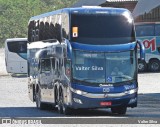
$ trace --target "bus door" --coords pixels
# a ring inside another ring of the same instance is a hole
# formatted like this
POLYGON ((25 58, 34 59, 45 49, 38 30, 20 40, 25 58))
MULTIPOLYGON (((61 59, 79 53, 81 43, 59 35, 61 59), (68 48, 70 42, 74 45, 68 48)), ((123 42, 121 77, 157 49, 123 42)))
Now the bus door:
POLYGON ((42 101, 48 101, 50 97, 50 92, 49 94, 48 86, 50 86, 52 82, 52 78, 51 65, 51 61, 48 57, 48 59, 41 59, 40 62, 40 70, 39 77, 39 81, 41 88, 41 97, 42 101))
POLYGON ((57 70, 56 69, 56 65, 57 61, 55 57, 51 57, 50 60, 51 64, 51 68, 50 79, 48 76, 49 80, 49 84, 48 82, 47 87, 48 92, 47 92, 49 95, 48 94, 49 98, 47 100, 50 102, 56 103, 52 101, 56 100, 53 98, 55 98, 54 87, 56 80, 57 79, 56 74, 57 70))
POLYGON ((56 58, 55 61, 55 79, 58 80, 59 80, 60 76, 60 72, 59 67, 60 62, 58 58, 56 58))

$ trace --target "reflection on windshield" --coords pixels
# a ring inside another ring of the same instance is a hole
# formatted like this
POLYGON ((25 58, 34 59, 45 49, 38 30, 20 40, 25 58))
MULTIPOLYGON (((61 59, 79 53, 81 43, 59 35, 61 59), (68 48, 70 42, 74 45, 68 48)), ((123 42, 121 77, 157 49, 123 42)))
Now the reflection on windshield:
POLYGON ((135 70, 136 66, 135 59, 135 55, 134 51, 121 52, 115 53, 100 53, 76 51, 74 51, 73 71, 73 78, 77 80, 94 83, 116 83, 125 81, 129 81, 134 79, 135 70))

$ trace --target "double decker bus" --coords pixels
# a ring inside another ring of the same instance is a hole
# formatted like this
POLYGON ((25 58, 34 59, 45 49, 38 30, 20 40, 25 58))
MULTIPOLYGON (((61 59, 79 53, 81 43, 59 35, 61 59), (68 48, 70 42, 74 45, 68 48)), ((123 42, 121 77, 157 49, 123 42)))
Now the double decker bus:
POLYGON ((139 22, 141 23, 136 23, 136 33, 137 39, 138 39, 143 42, 144 46, 145 46, 146 54, 145 61, 143 61, 139 60, 138 68, 140 72, 146 71, 148 70, 153 72, 160 71, 160 22, 139 22))
POLYGON ((26 74, 27 72, 27 41, 28 43, 27 38, 8 38, 10 39, 6 39, 5 44, 5 55, 6 69, 8 73, 17 74, 26 74))
POLYGON ((57 106, 59 113, 70 114, 73 109, 84 109, 107 108, 111 108, 112 113, 125 114, 127 110, 127 106, 133 108, 137 106, 137 94, 138 90, 137 73, 138 73, 137 66, 138 59, 137 56, 137 44, 140 48, 140 58, 144 60, 144 48, 143 44, 136 40, 134 22, 130 12, 125 9, 94 7, 81 7, 79 8, 68 8, 42 14, 31 18, 28 27, 28 38, 29 42, 28 55, 28 79, 29 96, 31 100, 36 102, 37 108, 44 109, 51 106, 52 107, 57 106))

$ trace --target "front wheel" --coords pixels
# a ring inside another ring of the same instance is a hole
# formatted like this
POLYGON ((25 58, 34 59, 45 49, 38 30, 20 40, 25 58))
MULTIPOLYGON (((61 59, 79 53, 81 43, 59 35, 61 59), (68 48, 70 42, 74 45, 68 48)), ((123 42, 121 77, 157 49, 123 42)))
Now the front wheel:
POLYGON ((62 89, 59 90, 58 98, 56 99, 58 99, 57 102, 58 107, 58 111, 61 115, 63 112, 63 96, 62 89))
POLYGON ((151 60, 149 63, 149 70, 153 72, 156 72, 160 70, 160 61, 155 59, 156 60, 151 60))
POLYGON ((112 107, 111 109, 112 113, 120 114, 121 115, 125 115, 127 110, 127 107, 112 107))

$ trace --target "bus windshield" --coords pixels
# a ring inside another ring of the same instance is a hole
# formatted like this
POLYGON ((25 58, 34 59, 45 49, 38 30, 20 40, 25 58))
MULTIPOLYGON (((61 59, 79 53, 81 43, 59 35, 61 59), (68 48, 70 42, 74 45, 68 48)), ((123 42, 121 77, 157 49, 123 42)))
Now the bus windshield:
POLYGON ((27 41, 12 41, 14 42, 9 42, 7 43, 8 49, 10 52, 19 53, 27 53, 27 41))
POLYGON ((76 80, 92 83, 118 83, 122 82, 131 81, 135 79, 136 65, 136 60, 135 51, 118 52, 112 53, 104 53, 90 52, 86 52, 78 50, 74 50, 74 54, 73 67, 73 79, 76 80))
POLYGON ((72 29, 71 33, 72 33, 71 41, 73 42, 77 42, 85 44, 102 45, 118 44, 134 42, 135 40, 134 27, 132 19, 127 19, 124 15, 99 13, 95 14, 85 13, 72 13, 71 16, 71 25, 72 29))

